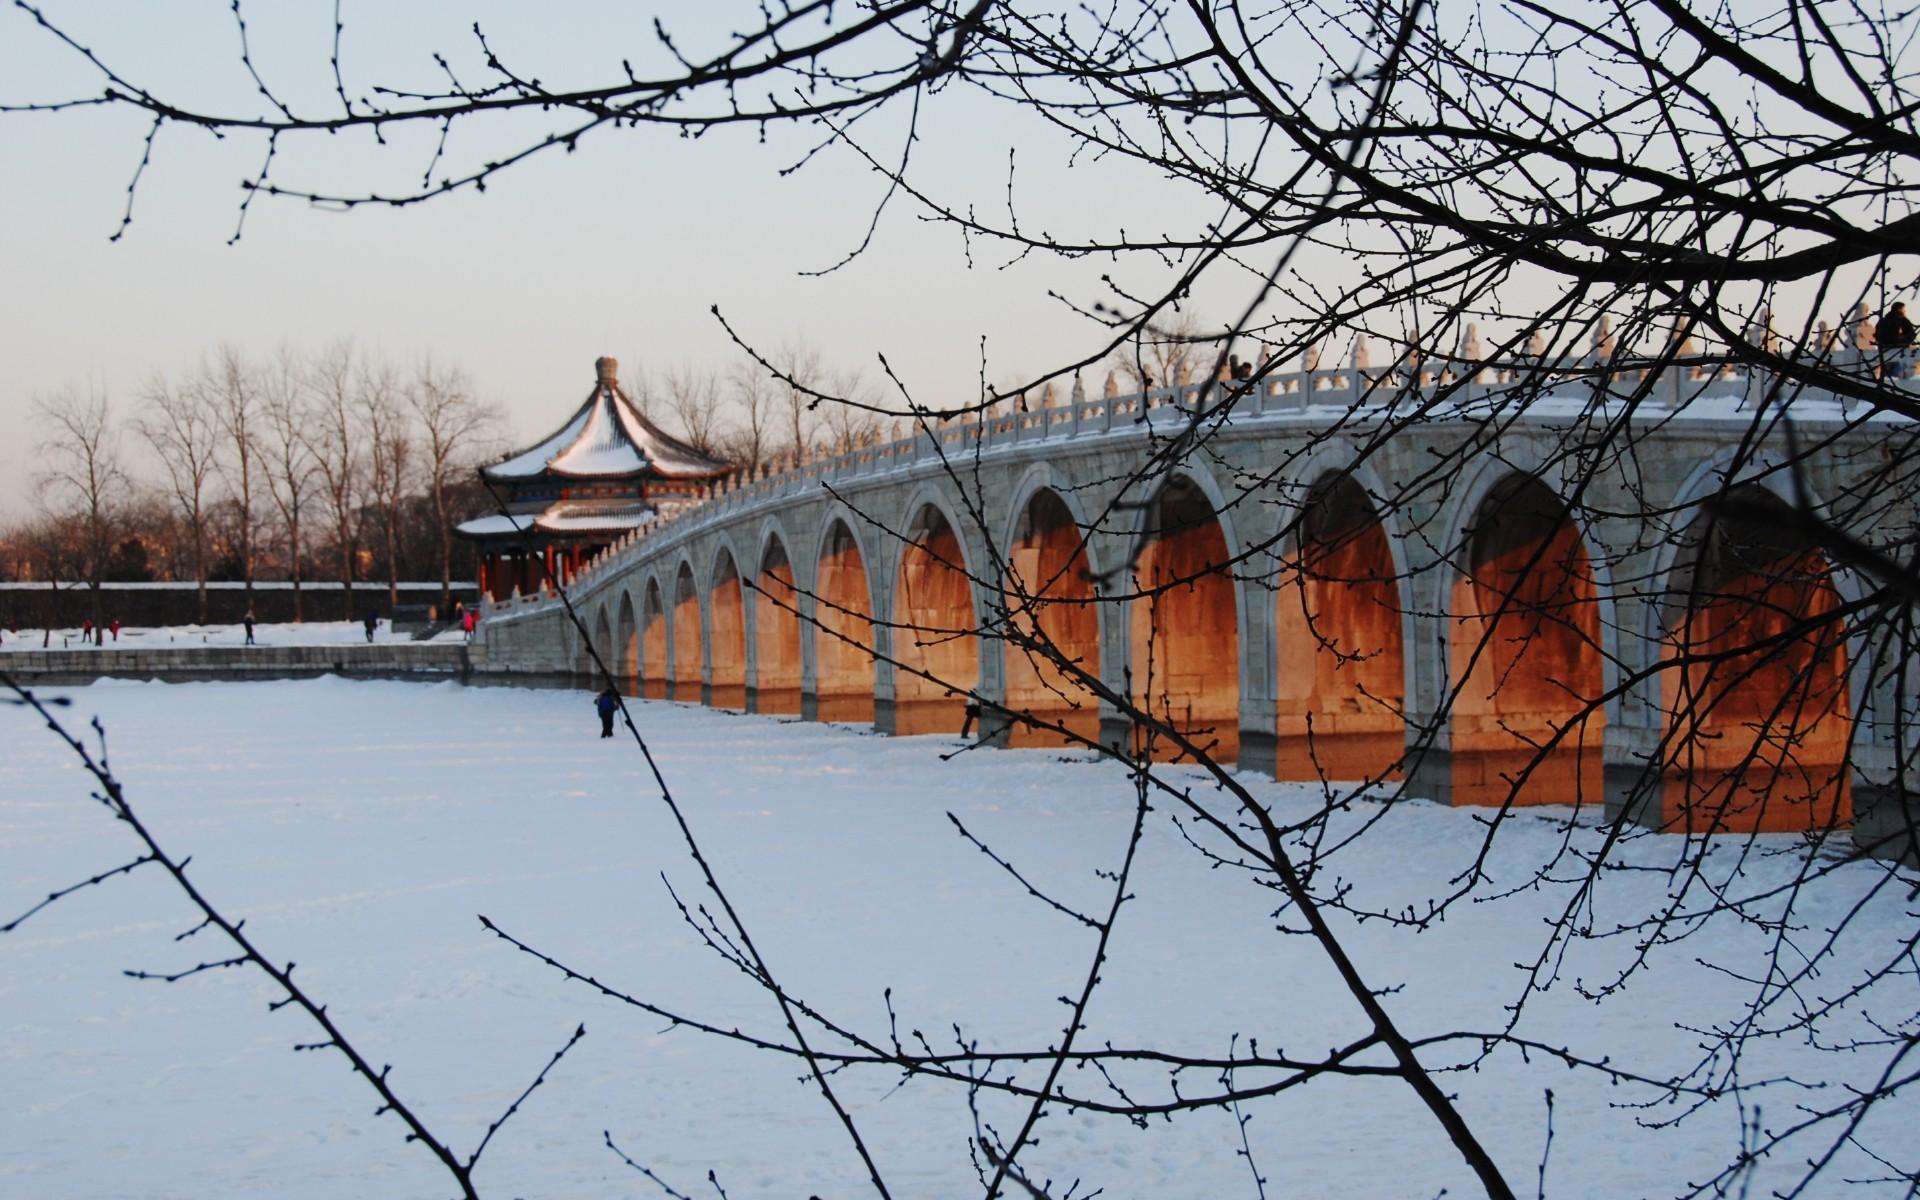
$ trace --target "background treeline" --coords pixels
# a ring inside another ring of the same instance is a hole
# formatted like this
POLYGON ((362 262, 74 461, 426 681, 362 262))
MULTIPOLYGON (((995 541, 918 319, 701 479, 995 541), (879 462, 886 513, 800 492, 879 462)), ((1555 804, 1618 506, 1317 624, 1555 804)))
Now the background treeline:
MULTIPOLYGON (((357 619, 371 604, 397 604, 400 581, 439 580, 441 589, 430 598, 444 611, 476 573, 472 545, 451 535, 452 525, 493 505, 474 468, 558 427, 587 393, 589 374, 572 390, 562 378, 529 422, 536 430, 522 439, 508 436, 498 406, 480 399, 463 368, 427 357, 404 365, 338 341, 315 350, 285 348, 259 358, 222 345, 174 374, 156 373, 129 396, 75 388, 35 401, 39 457, 32 512, 0 526, 0 582, 48 581, 88 587, 85 604, 57 606, 102 621, 101 583, 169 582, 197 585, 192 620, 237 619, 231 604, 210 602, 207 582, 240 582, 245 610, 276 619, 357 619), (255 597, 255 581, 290 582, 291 596, 255 597)), ((827 368, 816 349, 788 343, 761 363, 745 360, 729 368, 623 366, 621 385, 651 419, 704 452, 750 467, 781 455, 856 445, 881 433, 881 417, 854 405, 816 405, 817 393, 860 396, 867 386, 858 373, 827 368)), ((42 624, 47 605, 19 599, 0 621, 42 624)))
POLYGON ((222 346, 178 374, 156 373, 130 396, 72 389, 35 402, 41 440, 33 514, 8 529, 0 546, 0 577, 89 585, 88 614, 101 621, 100 583, 157 581, 198 584, 194 618, 208 617, 207 581, 239 581, 251 609, 255 581, 334 581, 324 600, 293 587, 291 618, 347 619, 371 599, 391 608, 401 579, 440 580, 439 603, 449 608, 453 581, 472 577, 471 552, 451 535, 451 525, 486 503, 472 469, 504 446, 497 410, 477 399, 463 370, 427 359, 402 367, 341 342, 310 353, 288 348, 259 359, 222 346))

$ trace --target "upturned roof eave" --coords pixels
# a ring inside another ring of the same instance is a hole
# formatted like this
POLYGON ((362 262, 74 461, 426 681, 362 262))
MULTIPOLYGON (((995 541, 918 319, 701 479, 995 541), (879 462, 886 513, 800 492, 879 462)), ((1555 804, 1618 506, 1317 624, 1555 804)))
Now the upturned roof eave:
POLYGON ((598 398, 598 386, 562 423, 556 430, 522 449, 506 454, 496 461, 480 468, 481 476, 491 482, 510 482, 534 478, 546 472, 552 459, 564 452, 567 446, 562 446, 543 456, 538 467, 530 471, 522 471, 502 474, 500 469, 551 446, 571 429, 575 430, 575 438, 584 429, 589 411, 598 398))
POLYGON ((545 477, 601 481, 654 478, 697 481, 720 477, 732 470, 732 465, 706 455, 661 430, 636 408, 616 380, 609 383, 596 383, 581 405, 552 433, 525 448, 479 468, 482 478, 493 483, 527 482, 545 477), (573 470, 554 464, 576 449, 592 422, 593 409, 601 402, 603 390, 611 394, 611 416, 639 465, 618 471, 573 470), (689 468, 664 464, 659 454, 647 452, 653 444, 679 458, 705 464, 689 468), (532 462, 510 472, 502 468, 546 450, 536 467, 532 462))

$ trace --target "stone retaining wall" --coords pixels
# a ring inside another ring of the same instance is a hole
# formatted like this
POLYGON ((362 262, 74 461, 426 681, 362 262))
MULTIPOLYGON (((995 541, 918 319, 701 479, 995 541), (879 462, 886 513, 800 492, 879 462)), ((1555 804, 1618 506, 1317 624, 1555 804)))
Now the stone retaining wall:
POLYGON ((234 680, 297 678, 329 674, 357 676, 467 676, 485 656, 483 647, 452 643, 396 643, 255 647, 238 646, 178 648, 29 650, 0 654, 0 669, 21 682, 72 683, 104 677, 155 678, 172 681, 217 679, 234 680))
MULTIPOLYGON (((193 583, 148 583, 105 582, 101 585, 99 617, 103 624, 117 618, 126 626, 160 627, 199 624, 197 588, 193 583)), ((93 614, 91 591, 85 583, 0 582, 0 621, 20 631, 74 627, 93 614)), ((262 623, 283 623, 295 620, 294 590, 286 581, 256 581, 250 601, 243 584, 232 581, 210 581, 207 588, 207 624, 239 624, 250 607, 262 623)), ((358 582, 349 601, 338 582, 305 581, 299 589, 307 621, 359 620, 370 610, 389 615, 387 584, 358 582)), ((399 585, 401 602, 434 607, 440 599, 439 582, 403 581, 399 585)), ((452 586, 452 599, 472 606, 478 599, 473 584, 459 581, 452 586)))

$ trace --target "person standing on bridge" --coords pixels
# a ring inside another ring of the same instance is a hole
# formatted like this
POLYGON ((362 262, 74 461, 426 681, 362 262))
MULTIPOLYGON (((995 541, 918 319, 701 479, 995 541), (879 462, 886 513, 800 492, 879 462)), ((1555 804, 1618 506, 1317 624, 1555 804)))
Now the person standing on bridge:
POLYGON ((1906 316, 1904 302, 1895 301, 1884 314, 1875 327, 1875 341, 1882 352, 1903 351, 1911 348, 1915 340, 1915 328, 1911 320, 1906 316))
POLYGON ((601 738, 612 738, 614 717, 618 707, 618 698, 613 688, 609 685, 600 693, 595 702, 595 707, 601 722, 601 738))

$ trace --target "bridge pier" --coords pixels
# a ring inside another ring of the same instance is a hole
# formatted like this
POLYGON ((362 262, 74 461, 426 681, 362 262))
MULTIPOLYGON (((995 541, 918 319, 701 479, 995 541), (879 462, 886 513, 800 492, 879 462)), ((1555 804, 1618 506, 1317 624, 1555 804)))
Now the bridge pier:
POLYGON ((1011 743, 1015 721, 1002 710, 983 703, 974 734, 977 741, 996 748, 1007 748, 1011 743))
POLYGON ((1621 820, 1648 828, 1658 828, 1662 819, 1663 774, 1657 761, 1661 753, 1662 732, 1655 723, 1661 718, 1658 709, 1638 702, 1621 704, 1622 718, 1608 725, 1603 755, 1604 814, 1608 821, 1621 820))
POLYGON ((1255 725, 1242 723, 1239 732, 1239 754, 1237 764, 1239 769, 1273 776, 1278 764, 1279 740, 1271 722, 1255 725))
POLYGON ((1661 818, 1662 779, 1659 772, 1646 763, 1606 762, 1603 768, 1605 817, 1610 822, 1621 821, 1648 828, 1658 828, 1661 818))
POLYGON ((1920 805, 1912 791, 1904 787, 1856 782, 1852 788, 1854 841, 1862 851, 1874 857, 1897 862, 1911 868, 1920 868, 1920 805))
POLYGON ((1410 796, 1431 800, 1445 806, 1454 804, 1454 756, 1450 750, 1430 745, 1422 746, 1408 745, 1405 773, 1405 793, 1410 796))

